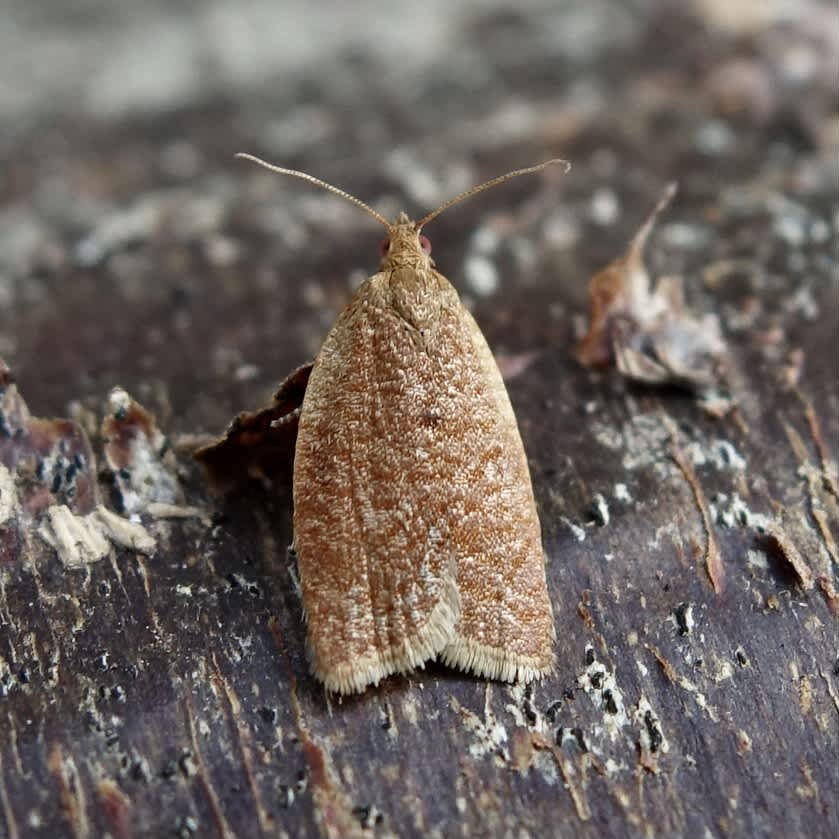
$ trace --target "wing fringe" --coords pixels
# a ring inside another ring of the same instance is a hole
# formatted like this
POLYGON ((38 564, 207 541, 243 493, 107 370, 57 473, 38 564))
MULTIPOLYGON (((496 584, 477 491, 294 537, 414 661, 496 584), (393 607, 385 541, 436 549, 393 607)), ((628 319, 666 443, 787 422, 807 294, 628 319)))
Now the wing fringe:
POLYGON ((551 674, 555 666, 555 658, 552 651, 548 656, 522 656, 501 648, 489 646, 464 637, 460 636, 442 649, 440 658, 443 663, 481 677, 499 681, 512 682, 520 681, 527 683, 551 674))
POLYGON ((377 650, 332 668, 321 667, 313 650, 309 648, 309 658, 313 675, 331 692, 341 694, 359 693, 369 686, 378 684, 385 677, 423 667, 427 661, 435 659, 452 641, 461 611, 460 597, 455 578, 451 573, 445 580, 440 601, 431 612, 426 622, 416 634, 406 638, 397 645, 384 650, 377 650))

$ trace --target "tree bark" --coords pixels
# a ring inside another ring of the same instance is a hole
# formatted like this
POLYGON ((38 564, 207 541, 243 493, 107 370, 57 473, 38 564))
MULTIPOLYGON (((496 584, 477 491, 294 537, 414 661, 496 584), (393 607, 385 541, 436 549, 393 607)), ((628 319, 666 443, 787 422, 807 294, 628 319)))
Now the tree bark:
MULTIPOLYGON (((153 91, 127 77, 118 97, 106 78, 56 52, 53 82, 8 102, 14 125, 0 143, 0 353, 9 365, 0 407, 0 837, 546 836, 825 837, 837 835, 839 680, 836 580, 839 568, 836 149, 834 7, 811 2, 786 21, 708 3, 654 6, 608 2, 567 7, 431 4, 434 39, 397 3, 426 45, 379 44, 395 24, 336 10, 328 52, 295 14, 263 9, 279 45, 300 25, 308 51, 265 55, 266 67, 236 75, 233 47, 199 10, 163 13, 93 5, 85 20, 24 19, 24 3, 13 4, 23 38, 4 37, 6 56, 39 56, 41 35, 71 46, 91 36, 142 45, 153 91), (329 698, 308 671, 291 539, 290 477, 282 468, 219 497, 189 455, 238 413, 263 406, 288 372, 313 358, 337 312, 378 262, 378 235, 366 215, 308 186, 260 173, 230 158, 241 149, 311 172, 382 208, 422 213, 474 182, 557 155, 573 161, 570 175, 513 182, 454 209, 428 226, 438 267, 462 293, 500 361, 528 453, 540 515, 557 630, 555 675, 529 687, 487 682, 434 664, 346 699, 329 698), (589 277, 623 252, 646 212, 672 179, 681 187, 645 249, 651 275, 681 274, 691 312, 718 315, 727 346, 728 375, 715 396, 628 383, 617 371, 591 372, 575 360, 589 277), (224 58, 194 79, 195 56, 224 58), (162 31, 183 40, 171 58, 162 31)), ((112 45, 107 71, 123 66, 112 45)))

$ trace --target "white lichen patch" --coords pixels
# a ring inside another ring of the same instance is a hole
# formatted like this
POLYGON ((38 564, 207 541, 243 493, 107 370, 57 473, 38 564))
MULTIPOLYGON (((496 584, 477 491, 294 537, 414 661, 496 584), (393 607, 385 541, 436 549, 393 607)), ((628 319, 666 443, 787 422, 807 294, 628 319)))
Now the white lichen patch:
POLYGON ((744 471, 747 466, 746 460, 728 440, 718 439, 707 443, 702 441, 694 440, 683 448, 693 466, 711 466, 720 471, 744 471))
POLYGON ((686 636, 692 634, 696 624, 693 604, 688 602, 678 604, 672 611, 666 621, 674 626, 680 635, 686 636))
POLYGON ((626 763, 616 761, 614 758, 610 757, 604 761, 603 765, 606 775, 614 775, 626 769, 626 763))
POLYGON ((651 550, 660 550, 663 538, 666 536, 673 545, 682 545, 682 538, 678 523, 670 521, 665 525, 657 527, 653 537, 647 544, 647 548, 651 550))
MULTIPOLYGON (((637 413, 618 428, 596 420, 592 420, 591 427, 595 440, 610 451, 623 451, 622 465, 625 470, 630 471, 652 467, 659 478, 665 479, 672 476, 678 471, 671 457, 671 432, 658 414, 650 413, 637 413)), ((710 466, 720 471, 744 472, 748 466, 746 460, 731 442, 721 438, 710 440, 701 436, 683 444, 683 452, 692 465, 698 467, 710 466)), ((613 495, 616 500, 627 502, 632 500, 625 483, 614 486, 613 495)))
POLYGON ((421 717, 420 707, 416 699, 416 694, 412 693, 407 693, 402 697, 401 708, 401 717, 411 725, 415 726, 419 725, 421 717))
POLYGON ((638 414, 625 424, 623 435, 625 442, 626 453, 623 459, 623 465, 625 469, 631 470, 655 464, 668 455, 668 448, 670 440, 670 432, 666 429, 659 416, 654 414, 638 414))
POLYGON ((686 691, 692 694, 697 705, 700 709, 707 713, 710 719, 714 722, 719 722, 719 713, 717 708, 709 703, 705 694, 701 692, 695 683, 684 677, 679 677, 678 682, 679 686, 686 691))
MULTIPOLYGON (((181 501, 181 493, 176 477, 164 460, 165 439, 163 434, 152 424, 148 434, 144 431, 135 433, 128 444, 130 448, 127 469, 115 469, 116 481, 120 491, 125 512, 130 515, 143 512, 151 502, 174 505, 181 501)), ((128 393, 121 388, 115 388, 110 392, 107 406, 110 413, 118 417, 131 410, 133 401, 128 393)))
POLYGON ((507 690, 513 702, 506 703, 505 708, 512 716, 518 726, 545 733, 550 730, 546 723, 543 714, 539 712, 528 698, 533 688, 518 681, 507 686, 507 690), (528 705, 533 715, 531 719, 527 719, 523 709, 528 705))
POLYGON ((608 504, 602 493, 596 493, 592 503, 592 508, 596 523, 601 526, 605 526, 609 524, 610 520, 610 514, 608 504))
POLYGON ((586 533, 583 527, 573 522, 566 517, 562 517, 562 521, 571 531, 578 542, 583 542, 586 538, 586 533))
POLYGON ((472 736, 472 741, 469 747, 469 754, 474 758, 481 758, 488 755, 492 755, 499 766, 505 765, 509 760, 509 755, 507 747, 508 735, 506 728, 495 716, 491 708, 488 691, 484 714, 484 719, 462 705, 452 696, 450 706, 458 713, 462 720, 465 728, 472 736))
POLYGON ((618 429, 604 423, 593 420, 591 425, 594 436, 598 443, 613 451, 624 451, 622 463, 624 469, 633 470, 653 465, 662 460, 666 453, 671 434, 662 422, 659 415, 652 413, 639 413, 634 415, 618 429))
POLYGON ((787 311, 798 314, 805 320, 812 321, 817 320, 821 312, 815 296, 812 289, 806 286, 803 286, 795 291, 791 298, 785 301, 784 307, 787 311))
MULTIPOLYGON (((252 656, 253 648, 253 637, 233 634, 230 637, 231 643, 228 648, 228 653, 233 661, 238 664, 246 660, 252 656)), ((231 694, 229 697, 231 705, 241 706, 239 700, 231 694)))
POLYGON ((613 497, 618 501, 625 503, 630 503, 633 499, 625 483, 616 483, 613 489, 613 497))
POLYGON ((618 451, 623 448, 624 442, 621 430, 598 420, 592 420, 590 428, 595 440, 602 446, 612 451, 618 451))
POLYGON ((500 238, 498 232, 494 226, 490 224, 482 224, 474 230, 470 238, 469 245, 469 251, 486 255, 492 255, 497 251, 500 243, 500 238))
POLYGON ((747 552, 747 565, 752 568, 764 571, 768 570, 768 559, 765 553, 762 550, 750 549, 747 552))
POLYGON ((717 658, 712 662, 711 677, 716 684, 730 679, 734 676, 735 670, 733 663, 726 659, 717 658))
POLYGON ((0 527, 12 518, 18 506, 18 499, 14 479, 10 471, 0 462, 0 527))
POLYGON ((705 448, 699 441, 692 441, 684 446, 684 452, 690 462, 694 466, 705 466, 708 462, 708 456, 705 448))
POLYGON ((824 624, 817 615, 813 614, 804 619, 803 624, 810 634, 815 635, 821 635, 824 627, 824 624))
POLYGON ((647 697, 642 694, 633 713, 633 721, 639 732, 639 741, 642 748, 651 753, 669 753, 670 745, 664 733, 659 717, 653 709, 647 697))
POLYGON ((686 634, 690 634, 695 626, 694 608, 692 603, 688 603, 683 613, 684 626, 686 634))
POLYGON ((717 469, 721 470, 744 471, 747 467, 747 463, 745 459, 729 441, 721 439, 716 439, 711 445, 711 461, 717 469))
POLYGON ((560 781, 555 758, 548 750, 539 750, 533 755, 532 764, 534 770, 540 774, 545 782, 552 786, 557 785, 560 781))
MULTIPOLYGON (((517 682, 508 686, 508 691, 512 701, 506 704, 505 708, 512 716, 518 728, 541 737, 546 742, 554 738, 553 727, 531 699, 532 686, 517 682)), ((556 785, 560 781, 555 759, 548 749, 535 749, 529 759, 529 767, 541 775, 548 785, 556 785)))
POLYGON ((671 664, 660 657, 660 654, 656 653, 659 663, 668 675, 668 678, 682 689, 692 695, 697 706, 706 713, 713 722, 719 722, 719 712, 717 708, 709 703, 706 696, 700 690, 696 683, 683 676, 678 674, 671 664))
POLYGON ((574 247, 579 240, 581 231, 577 218, 567 210, 558 208, 546 217, 542 225, 542 238, 548 248, 556 250, 568 250, 574 247))
POLYGON ((729 528, 738 527, 752 527, 760 531, 765 531, 771 522, 770 517, 760 513, 753 512, 743 500, 735 493, 730 497, 724 493, 717 493, 709 503, 709 511, 712 521, 720 526, 729 528))
POLYGON ((687 690, 691 690, 694 694, 694 698, 698 706, 707 713, 710 719, 714 722, 719 722, 719 713, 716 707, 708 703, 707 698, 703 693, 699 691, 696 685, 683 678, 679 685, 687 690))
POLYGON ((127 520, 101 506, 85 516, 75 515, 66 505, 53 505, 48 510, 38 532, 42 539, 55 549, 61 562, 68 568, 78 568, 100 560, 109 555, 112 543, 129 549, 148 554, 155 550, 156 542, 141 525, 127 520))
POLYGON ((582 672, 578 674, 577 682, 580 687, 589 697, 596 708, 602 712, 602 727, 611 741, 615 741, 623 728, 629 724, 623 694, 617 684, 614 672, 604 663, 598 660, 591 645, 587 645, 586 653, 588 664, 582 672))

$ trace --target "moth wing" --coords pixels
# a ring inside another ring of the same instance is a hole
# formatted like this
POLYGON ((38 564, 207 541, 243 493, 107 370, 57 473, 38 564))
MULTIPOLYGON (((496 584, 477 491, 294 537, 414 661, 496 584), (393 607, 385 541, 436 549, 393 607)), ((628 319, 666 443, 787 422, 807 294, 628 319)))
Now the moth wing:
POLYGON ((457 583, 463 609, 455 631, 455 639, 443 650, 442 659, 449 664, 488 678, 528 681, 552 671, 554 663, 553 643, 555 639, 552 607, 547 590, 541 532, 527 461, 515 416, 500 371, 480 329, 468 311, 461 309, 460 327, 464 358, 469 358, 472 387, 463 411, 481 414, 481 422, 469 432, 473 506, 459 523, 451 525, 458 561, 457 583))
POLYGON ((313 368, 301 414, 294 471, 295 534, 313 670, 331 690, 354 692, 390 673, 409 670, 440 653, 445 662, 490 678, 527 680, 552 669, 553 619, 546 587, 540 528, 525 454, 505 386, 485 339, 447 281, 435 272, 435 288, 403 306, 408 281, 394 283, 390 293, 385 275, 371 277, 332 329, 313 368))
POLYGON ((365 283, 331 330, 312 369, 301 413, 294 463, 294 527, 304 608, 307 614, 309 655, 313 671, 328 689, 342 693, 356 692, 392 673, 408 671, 434 657, 453 639, 460 608, 456 579, 455 552, 448 524, 449 451, 439 427, 442 423, 440 393, 450 386, 436 355, 428 355, 416 329, 381 301, 385 275, 376 275, 365 283))

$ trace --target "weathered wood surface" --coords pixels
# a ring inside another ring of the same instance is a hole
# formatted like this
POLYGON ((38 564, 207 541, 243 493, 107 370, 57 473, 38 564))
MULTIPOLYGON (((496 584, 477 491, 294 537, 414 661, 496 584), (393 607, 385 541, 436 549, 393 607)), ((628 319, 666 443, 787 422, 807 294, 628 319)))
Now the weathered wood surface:
POLYGON ((89 434, 104 506, 131 511, 157 546, 147 554, 112 545, 102 559, 67 568, 45 540, 40 502, 64 501, 81 514, 94 508, 49 469, 5 481, 0 497, 0 837, 545 836, 827 837, 837 835, 839 664, 837 660, 837 403, 836 18, 832 4, 801 3, 792 19, 774 19, 766 4, 707 2, 690 5, 608 2, 504 11, 492 4, 408 4, 400 11, 194 7, 190 13, 92 4, 76 17, 32 17, 21 1, 4 17, 0 66, 6 82, 38 64, 32 83, 5 87, 0 142, 0 348, 33 415, 74 417, 89 434), (558 631, 556 675, 531 689, 490 684, 434 666, 342 702, 330 701, 307 673, 301 612, 292 576, 289 487, 282 482, 214 499, 187 452, 201 434, 220 433, 235 412, 262 406, 287 372, 314 355, 336 313, 376 262, 379 234, 364 215, 330 197, 232 162, 236 150, 250 150, 329 179, 388 210, 423 210, 481 178, 553 155, 573 160, 570 176, 517 182, 452 211, 429 228, 438 264, 462 292, 508 372, 540 508, 558 631), (693 310, 718 314, 731 349, 733 412, 715 420, 688 393, 646 390, 581 368, 571 356, 589 275, 617 255, 670 178, 682 187, 647 248, 653 273, 682 273, 693 310), (125 402, 104 400, 119 385, 154 415, 172 450, 159 461, 149 448, 151 482, 132 494, 140 471, 120 473, 118 445, 105 450, 99 422, 108 413, 112 438, 126 420, 125 402), (714 591, 705 564, 716 545, 725 577, 714 591))

